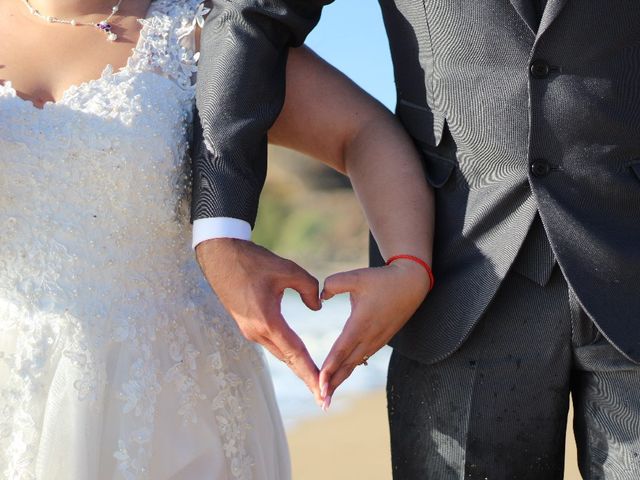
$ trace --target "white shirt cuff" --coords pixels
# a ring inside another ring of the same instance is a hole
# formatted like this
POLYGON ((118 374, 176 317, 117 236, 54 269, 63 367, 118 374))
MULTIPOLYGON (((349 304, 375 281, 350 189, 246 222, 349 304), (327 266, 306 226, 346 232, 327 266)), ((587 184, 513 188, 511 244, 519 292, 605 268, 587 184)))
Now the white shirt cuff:
POLYGON ((245 221, 233 218, 225 217, 217 217, 211 218, 198 219, 193 222, 193 226, 192 247, 195 248, 200 243, 207 240, 217 238, 233 238, 243 240, 251 240, 251 227, 249 223, 245 221))

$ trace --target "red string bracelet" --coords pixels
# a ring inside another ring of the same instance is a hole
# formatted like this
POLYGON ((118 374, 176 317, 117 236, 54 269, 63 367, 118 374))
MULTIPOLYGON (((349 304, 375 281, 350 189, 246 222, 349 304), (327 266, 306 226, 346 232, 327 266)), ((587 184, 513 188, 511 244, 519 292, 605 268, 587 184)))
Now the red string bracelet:
POLYGON ((431 268, 425 261, 418 257, 410 255, 402 254, 400 255, 396 255, 391 257, 386 261, 386 265, 390 265, 393 262, 397 260, 404 259, 412 261, 422 266, 426 271, 430 282, 429 291, 433 289, 435 281, 433 273, 431 268))

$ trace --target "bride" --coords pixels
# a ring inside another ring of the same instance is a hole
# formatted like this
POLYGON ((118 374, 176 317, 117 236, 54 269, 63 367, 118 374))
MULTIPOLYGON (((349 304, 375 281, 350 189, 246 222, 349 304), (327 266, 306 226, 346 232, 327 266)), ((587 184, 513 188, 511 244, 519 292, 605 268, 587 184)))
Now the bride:
MULTIPOLYGON (((0 474, 7 479, 77 480, 253 479, 286 480, 291 476, 283 427, 261 351, 245 339, 205 283, 190 247, 188 205, 190 179, 185 159, 193 109, 198 27, 206 10, 198 0, 8 0, 0 3, 0 308, 0 474)), ((316 57, 303 49, 291 55, 290 74, 311 68, 328 81, 327 98, 331 98, 333 87, 366 107, 355 136, 399 153, 392 162, 370 161, 393 182, 401 174, 411 176, 405 188, 428 201, 418 159, 407 138, 377 104, 316 57)), ((288 124, 306 120, 302 85, 294 86, 282 119, 274 128, 274 139, 287 144, 288 124)), ((393 301, 417 307, 429 287, 408 274, 406 293, 393 301)), ((345 104, 328 100, 333 130, 339 131, 341 119, 354 117, 345 104)), ((381 188, 376 202, 364 206, 368 214, 383 215, 385 200, 402 194, 381 188)), ((417 237, 431 229, 426 218, 408 219, 417 237)), ((349 146, 347 134, 322 139, 337 149, 349 146)), ((355 151, 352 161, 368 161, 355 151)))

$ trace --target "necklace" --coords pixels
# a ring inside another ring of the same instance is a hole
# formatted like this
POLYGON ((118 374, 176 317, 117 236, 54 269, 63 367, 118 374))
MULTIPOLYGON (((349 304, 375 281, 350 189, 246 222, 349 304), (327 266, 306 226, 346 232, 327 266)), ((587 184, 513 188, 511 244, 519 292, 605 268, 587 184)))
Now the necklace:
POLYGON ((54 23, 65 24, 73 26, 91 26, 100 30, 106 34, 107 40, 112 42, 118 39, 116 34, 112 32, 112 27, 109 21, 118 11, 123 0, 118 0, 117 4, 112 7, 110 16, 95 24, 93 23, 89 23, 79 22, 74 19, 64 19, 52 16, 43 15, 39 10, 32 6, 29 0, 22 0, 29 10, 31 14, 48 22, 49 23, 54 23))

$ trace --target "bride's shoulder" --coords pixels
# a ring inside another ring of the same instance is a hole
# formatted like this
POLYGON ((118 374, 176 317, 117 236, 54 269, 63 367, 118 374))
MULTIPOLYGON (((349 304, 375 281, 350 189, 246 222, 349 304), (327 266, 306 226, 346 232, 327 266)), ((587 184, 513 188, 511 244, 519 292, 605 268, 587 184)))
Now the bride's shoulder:
POLYGON ((205 0, 199 3, 198 11, 202 12, 196 19, 195 41, 196 43, 196 51, 200 52, 200 40, 202 27, 212 7, 212 0, 205 0))
POLYGON ((209 11, 213 0, 152 0, 150 8, 150 12, 154 12, 155 16, 164 17, 170 19, 182 21, 186 18, 195 20, 198 17, 202 17, 204 13, 209 11))
POLYGON ((152 71, 173 80, 186 90, 191 93, 198 56, 197 40, 199 36, 198 30, 204 23, 204 17, 208 11, 203 0, 153 0, 146 17, 138 20, 142 25, 138 44, 128 64, 128 70, 134 72, 141 72, 152 71))
POLYGON ((153 0, 150 10, 153 14, 150 19, 141 20, 142 23, 153 23, 155 27, 150 27, 150 30, 175 28, 177 36, 181 44, 188 43, 190 48, 199 52, 201 31, 207 16, 210 11, 213 4, 213 0, 153 0))

